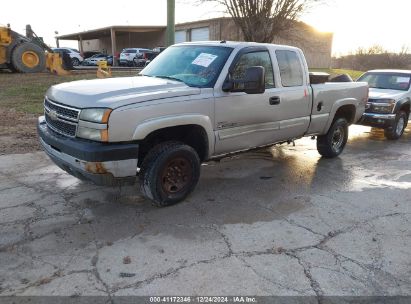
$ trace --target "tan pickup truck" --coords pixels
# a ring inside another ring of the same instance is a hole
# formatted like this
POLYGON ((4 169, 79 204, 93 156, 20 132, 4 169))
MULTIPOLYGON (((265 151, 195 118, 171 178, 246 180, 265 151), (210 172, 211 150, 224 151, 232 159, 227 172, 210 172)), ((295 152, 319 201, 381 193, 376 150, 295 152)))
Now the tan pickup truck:
POLYGON ((263 146, 290 141, 306 136, 317 136, 317 149, 323 157, 336 157, 344 150, 348 136, 348 125, 357 122, 363 114, 368 95, 368 85, 364 83, 327 83, 311 85, 306 61, 302 51, 295 47, 267 44, 222 41, 220 42, 186 43, 169 47, 156 58, 137 76, 133 77, 77 81, 53 86, 46 93, 44 104, 44 116, 39 118, 38 131, 43 148, 56 164, 69 173, 81 179, 105 185, 136 181, 137 177, 143 194, 159 206, 171 205, 184 199, 195 187, 199 179, 201 162, 263 146))

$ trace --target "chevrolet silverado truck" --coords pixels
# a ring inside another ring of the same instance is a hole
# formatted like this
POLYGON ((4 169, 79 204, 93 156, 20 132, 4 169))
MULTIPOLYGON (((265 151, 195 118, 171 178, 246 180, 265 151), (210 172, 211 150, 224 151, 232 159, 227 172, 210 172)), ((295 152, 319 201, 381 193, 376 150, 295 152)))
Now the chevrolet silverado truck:
POLYGON ((384 134, 387 139, 395 140, 400 138, 407 126, 410 114, 411 104, 411 71, 403 70, 373 70, 367 72, 360 77, 358 81, 364 81, 368 83, 370 88, 369 97, 365 112, 358 124, 360 124, 384 129, 384 134))
POLYGON ((59 167, 76 177, 102 185, 111 185, 136 182, 138 175, 141 192, 157 206, 166 206, 179 202, 192 192, 199 180, 201 163, 213 159, 219 159, 230 154, 279 143, 286 143, 305 136, 317 137, 317 149, 323 157, 331 158, 339 155, 345 147, 348 136, 348 125, 357 122, 363 114, 368 96, 368 84, 359 82, 310 84, 308 68, 302 51, 295 47, 267 44, 222 41, 178 44, 168 48, 150 63, 138 76, 95 80, 85 80, 55 85, 47 91, 44 101, 44 115, 38 120, 38 132, 41 144, 48 155, 59 167))

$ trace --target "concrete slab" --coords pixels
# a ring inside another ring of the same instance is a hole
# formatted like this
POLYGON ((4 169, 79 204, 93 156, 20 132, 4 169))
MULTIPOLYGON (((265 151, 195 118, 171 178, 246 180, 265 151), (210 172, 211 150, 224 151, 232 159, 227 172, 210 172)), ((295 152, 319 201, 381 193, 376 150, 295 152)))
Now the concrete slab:
POLYGON ((296 142, 297 146, 280 146, 247 153, 202 166, 202 174, 196 191, 180 204, 169 208, 158 209, 142 198, 137 187, 105 188, 81 182, 54 166, 44 153, 0 156, 0 295, 164 295, 314 295, 319 297, 325 295, 411 295, 411 203, 411 131, 409 127, 403 138, 395 142, 381 138, 381 132, 362 127, 353 127, 346 151, 338 159, 326 160, 319 157, 313 141, 305 139, 296 142))

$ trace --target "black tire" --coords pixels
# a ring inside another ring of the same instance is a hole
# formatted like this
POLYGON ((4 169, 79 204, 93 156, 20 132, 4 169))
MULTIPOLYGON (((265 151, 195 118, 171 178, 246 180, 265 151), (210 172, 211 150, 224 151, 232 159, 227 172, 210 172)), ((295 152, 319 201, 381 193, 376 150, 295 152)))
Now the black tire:
POLYGON ((387 139, 392 140, 398 140, 402 135, 407 125, 408 120, 407 113, 403 111, 399 111, 396 116, 395 121, 395 123, 392 128, 384 130, 384 134, 387 139))
POLYGON ((332 158, 336 157, 341 154, 344 149, 348 139, 348 121, 344 118, 338 118, 334 120, 334 121, 327 133, 327 134, 317 137, 317 150, 323 157, 328 158, 332 158))
POLYGON ((33 73, 45 71, 46 65, 45 51, 39 46, 33 43, 25 42, 16 46, 12 53, 11 60, 13 66, 18 72, 27 73, 33 73), (23 59, 23 56, 28 56, 28 57, 33 65, 27 65, 23 59))
POLYGON ((80 63, 79 59, 74 57, 75 58, 71 58, 72 66, 79 66, 80 64, 80 63))
POLYGON ((146 155, 142 163, 139 174, 140 186, 141 191, 146 198, 150 199, 155 206, 162 207, 173 205, 183 200, 193 191, 199 180, 201 163, 197 153, 193 148, 180 142, 164 142, 153 147, 146 155))
POLYGON ((17 72, 18 72, 10 62, 9 64, 8 62, 7 67, 10 71, 14 73, 17 72))

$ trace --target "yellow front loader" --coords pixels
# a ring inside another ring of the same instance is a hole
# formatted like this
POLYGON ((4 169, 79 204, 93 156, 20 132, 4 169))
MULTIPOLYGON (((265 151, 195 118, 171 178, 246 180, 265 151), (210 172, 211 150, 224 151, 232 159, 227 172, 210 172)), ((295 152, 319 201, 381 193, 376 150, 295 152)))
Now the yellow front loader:
POLYGON ((36 40, 28 38, 10 29, 10 27, 4 27, 0 26, 0 69, 8 69, 13 72, 30 73, 42 72, 46 69, 55 74, 60 75, 65 75, 70 74, 70 71, 65 70, 63 67, 63 61, 60 54, 54 52, 39 39, 36 40))

